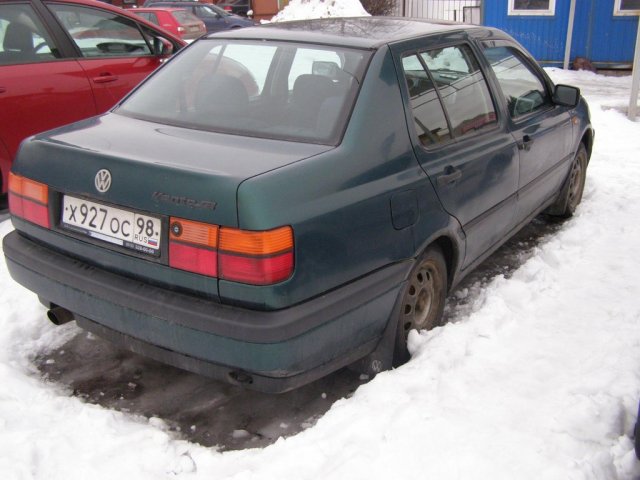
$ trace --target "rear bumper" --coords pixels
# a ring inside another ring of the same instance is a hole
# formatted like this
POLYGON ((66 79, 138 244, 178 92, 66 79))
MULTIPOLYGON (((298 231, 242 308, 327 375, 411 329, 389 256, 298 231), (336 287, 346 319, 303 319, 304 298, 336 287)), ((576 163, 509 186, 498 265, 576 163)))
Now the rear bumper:
POLYGON ((175 366, 261 391, 280 392, 301 386, 363 357, 375 348, 386 325, 410 265, 406 263, 395 264, 310 301, 280 311, 257 311, 222 305, 217 302, 177 292, 113 273, 59 253, 35 242, 14 231, 4 238, 3 249, 10 273, 15 280, 47 301, 72 311, 79 326, 107 338, 118 345, 175 366))

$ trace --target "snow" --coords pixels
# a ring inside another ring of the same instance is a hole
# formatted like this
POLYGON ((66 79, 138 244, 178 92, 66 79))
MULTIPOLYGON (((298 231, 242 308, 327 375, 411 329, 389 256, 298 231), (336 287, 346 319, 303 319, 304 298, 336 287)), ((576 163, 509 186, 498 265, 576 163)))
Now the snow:
POLYGON ((288 5, 271 19, 272 22, 278 22, 294 20, 303 20, 316 18, 339 17, 356 17, 369 15, 363 7, 359 0, 291 0, 288 5))
MULTIPOLYGON (((631 437, 640 395, 640 283, 638 279, 640 232, 640 123, 628 121, 622 110, 628 103, 631 79, 549 69, 554 82, 578 85, 589 102, 597 134, 583 201, 574 217, 545 239, 509 278, 499 275, 481 287, 458 292, 469 300, 444 327, 410 336, 412 359, 406 366, 381 374, 358 389, 352 397, 337 401, 326 415, 307 430, 265 448, 223 452, 172 438, 162 419, 137 417, 82 402, 58 385, 43 380, 32 363, 35 355, 62 345, 78 331, 74 325, 51 327, 35 296, 11 281, 4 262, 0 261, 0 477, 4 479, 203 479, 430 479, 640 479, 631 437)), ((0 223, 0 238, 12 229, 9 220, 0 223)), ((247 435, 239 429, 233 435, 247 435)))

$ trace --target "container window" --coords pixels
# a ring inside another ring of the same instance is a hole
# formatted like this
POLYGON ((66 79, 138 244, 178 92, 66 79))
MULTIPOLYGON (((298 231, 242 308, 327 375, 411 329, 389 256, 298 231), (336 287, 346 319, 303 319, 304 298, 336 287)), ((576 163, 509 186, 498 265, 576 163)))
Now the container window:
POLYGON ((555 16, 555 0, 509 0, 508 7, 508 15, 540 16, 555 16))
POLYGON ((640 15, 640 0, 615 0, 614 9, 614 16, 625 16, 640 15))

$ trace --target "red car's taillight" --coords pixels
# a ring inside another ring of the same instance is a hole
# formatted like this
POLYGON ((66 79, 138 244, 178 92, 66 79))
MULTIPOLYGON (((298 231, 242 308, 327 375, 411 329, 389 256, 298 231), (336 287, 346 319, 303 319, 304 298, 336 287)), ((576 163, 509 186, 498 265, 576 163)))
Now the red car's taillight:
POLYGON ((293 272, 294 265, 293 242, 293 232, 291 227, 283 227, 272 230, 256 232, 222 227, 172 217, 170 221, 169 256, 169 265, 175 268, 232 281, 257 285, 268 285, 280 282, 288 278, 293 272))
POLYGON ((9 209, 11 214, 46 228, 50 228, 48 208, 48 185, 11 173, 10 172, 8 185, 9 195, 9 209))

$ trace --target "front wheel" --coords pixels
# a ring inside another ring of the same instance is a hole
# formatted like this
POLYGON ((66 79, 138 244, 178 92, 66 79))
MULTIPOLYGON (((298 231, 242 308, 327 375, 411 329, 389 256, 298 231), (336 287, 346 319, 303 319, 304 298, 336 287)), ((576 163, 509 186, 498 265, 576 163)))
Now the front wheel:
POLYGON ((573 162, 571 168, 567 182, 564 186, 556 203, 550 207, 547 213, 563 218, 569 218, 574 214, 582 198, 586 179, 586 172, 588 160, 588 156, 585 146, 581 143, 573 162))
POLYGON ((427 249, 418 259, 410 274, 408 282, 404 290, 398 315, 398 320, 394 353, 394 365, 404 364, 409 358, 407 343, 408 335, 411 330, 429 330, 441 325, 447 292, 447 271, 444 257, 440 249, 434 246, 427 249))

